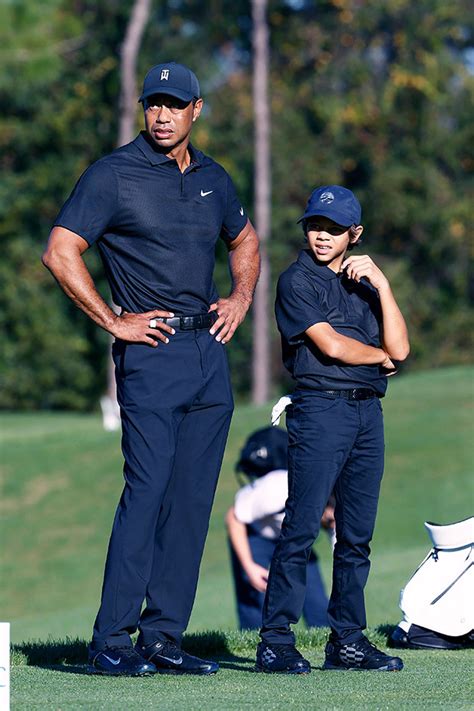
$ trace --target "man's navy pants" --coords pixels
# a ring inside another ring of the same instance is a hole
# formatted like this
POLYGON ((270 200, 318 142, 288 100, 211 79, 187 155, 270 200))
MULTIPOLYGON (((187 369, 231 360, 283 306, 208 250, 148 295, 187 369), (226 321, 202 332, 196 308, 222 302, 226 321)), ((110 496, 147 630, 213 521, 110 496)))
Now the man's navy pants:
POLYGON ((233 401, 225 348, 206 330, 176 331, 167 344, 160 343, 156 348, 141 344, 114 343, 113 354, 116 368, 117 394, 121 410, 125 485, 116 513, 107 556, 101 604, 95 624, 92 644, 95 649, 132 644, 129 635, 140 628, 140 643, 147 645, 159 640, 172 640, 179 644, 188 623, 196 591, 199 569, 213 500, 233 410, 233 401))
POLYGON ((262 639, 268 643, 294 644, 294 635, 289 625, 297 622, 302 614, 306 585, 306 567, 311 548, 319 532, 321 517, 332 489, 335 496, 336 543, 334 553, 332 592, 328 608, 329 623, 334 640, 351 642, 360 638, 366 625, 364 590, 369 571, 370 544, 374 528, 384 460, 383 416, 380 400, 376 397, 364 400, 350 400, 307 390, 297 390, 293 396, 293 404, 287 416, 287 427, 289 435, 289 492, 281 534, 272 560, 263 613, 262 639))

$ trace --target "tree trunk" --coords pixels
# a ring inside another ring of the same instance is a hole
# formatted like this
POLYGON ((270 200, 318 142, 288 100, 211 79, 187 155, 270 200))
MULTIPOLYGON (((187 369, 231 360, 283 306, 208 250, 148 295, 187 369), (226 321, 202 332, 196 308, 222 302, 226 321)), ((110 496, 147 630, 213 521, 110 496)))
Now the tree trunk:
POLYGON ((136 62, 144 30, 149 18, 151 5, 151 0, 135 0, 131 13, 124 40, 121 47, 121 56, 120 75, 121 83, 119 132, 117 144, 118 148, 134 139, 137 98, 136 79, 136 62))
MULTIPOLYGON (((144 30, 150 15, 151 0, 135 0, 133 5, 124 40, 121 46, 121 57, 120 72, 121 90, 119 104, 119 129, 117 143, 117 148, 130 142, 135 134, 135 125, 137 97, 136 78, 136 62, 144 30)), ((101 398, 101 403, 104 428, 110 431, 120 429, 120 418, 116 395, 116 386, 113 359, 109 350, 107 374, 107 391, 105 396, 101 398)), ((118 307, 111 302, 111 306, 117 313, 118 307)))
POLYGON ((260 278, 256 289, 253 307, 253 346, 252 369, 252 402, 258 405, 266 403, 270 396, 270 386, 271 374, 270 369, 269 306, 270 270, 267 246, 270 230, 270 195, 271 187, 270 164, 270 115, 268 93, 269 53, 269 31, 266 17, 267 7, 267 0, 252 0, 253 33, 252 37, 254 61, 253 74, 254 134, 255 167, 254 172, 255 218, 255 226, 261 242, 261 252, 262 264, 260 278))

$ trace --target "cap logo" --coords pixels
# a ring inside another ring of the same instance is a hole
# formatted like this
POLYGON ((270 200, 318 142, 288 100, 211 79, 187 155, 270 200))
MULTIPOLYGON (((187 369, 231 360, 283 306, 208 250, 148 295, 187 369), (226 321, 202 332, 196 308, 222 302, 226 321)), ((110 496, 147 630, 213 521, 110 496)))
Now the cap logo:
POLYGON ((335 198, 333 193, 331 192, 324 192, 320 197, 320 202, 327 204, 329 204, 333 202, 335 198))
POLYGON ((264 446, 255 451, 254 456, 257 457, 264 459, 266 459, 268 456, 268 451, 267 447, 264 446))
POLYGON ((161 71, 160 80, 168 80, 169 78, 169 69, 162 69, 161 71))

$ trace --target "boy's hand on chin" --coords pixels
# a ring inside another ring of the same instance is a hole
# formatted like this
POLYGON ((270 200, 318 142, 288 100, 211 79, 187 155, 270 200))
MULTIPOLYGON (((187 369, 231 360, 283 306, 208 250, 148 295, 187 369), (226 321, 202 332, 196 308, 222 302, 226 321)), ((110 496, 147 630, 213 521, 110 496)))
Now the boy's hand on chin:
POLYGON ((389 286, 389 282, 381 270, 368 255, 352 255, 343 261, 340 269, 345 270, 347 277, 359 283, 362 278, 366 278, 372 286, 378 290, 383 289, 389 286))

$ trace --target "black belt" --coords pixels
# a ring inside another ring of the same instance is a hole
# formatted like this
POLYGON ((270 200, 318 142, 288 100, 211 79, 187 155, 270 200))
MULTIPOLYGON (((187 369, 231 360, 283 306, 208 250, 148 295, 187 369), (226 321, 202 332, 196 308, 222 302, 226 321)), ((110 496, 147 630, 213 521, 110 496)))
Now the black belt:
POLYGON ((353 388, 355 389, 341 390, 323 390, 317 391, 329 395, 333 397, 339 397, 344 398, 350 400, 364 400, 369 399, 374 397, 378 397, 377 393, 373 390, 368 388, 353 388))
POLYGON ((157 321, 161 321, 176 329, 183 330, 206 329, 212 326, 216 319, 214 312, 188 316, 178 316, 166 318, 156 319, 157 321))

